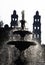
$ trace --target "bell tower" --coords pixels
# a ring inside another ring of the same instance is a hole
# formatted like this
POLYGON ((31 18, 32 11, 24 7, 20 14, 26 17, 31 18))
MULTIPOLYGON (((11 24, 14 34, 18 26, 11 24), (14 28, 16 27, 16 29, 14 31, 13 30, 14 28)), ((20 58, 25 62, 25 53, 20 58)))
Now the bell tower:
POLYGON ((41 16, 40 16, 38 11, 36 11, 36 15, 34 15, 34 19, 33 26, 33 39, 37 40, 40 44, 41 42, 41 21, 40 23, 41 16))
POLYGON ((17 25, 18 27, 18 16, 16 12, 16 10, 14 10, 12 15, 11 16, 11 28, 14 27, 14 29, 17 25))

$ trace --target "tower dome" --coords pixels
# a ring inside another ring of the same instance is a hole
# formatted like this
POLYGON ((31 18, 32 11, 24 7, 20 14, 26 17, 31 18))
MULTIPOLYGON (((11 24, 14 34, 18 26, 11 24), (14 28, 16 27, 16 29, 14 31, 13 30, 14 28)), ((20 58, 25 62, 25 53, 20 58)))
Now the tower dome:
POLYGON ((39 15, 39 11, 36 11, 36 15, 39 15))
POLYGON ((13 14, 16 14, 16 10, 15 11, 14 9, 13 14))

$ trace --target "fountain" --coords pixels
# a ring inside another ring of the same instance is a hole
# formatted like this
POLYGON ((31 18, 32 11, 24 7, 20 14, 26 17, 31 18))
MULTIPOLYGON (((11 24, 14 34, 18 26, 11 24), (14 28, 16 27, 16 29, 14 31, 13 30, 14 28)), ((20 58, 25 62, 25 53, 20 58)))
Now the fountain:
POLYGON ((24 15, 24 11, 22 11, 22 20, 20 21, 21 25, 21 30, 15 31, 14 30, 13 34, 17 34, 18 36, 18 33, 21 37, 21 40, 19 41, 11 41, 6 44, 11 45, 16 45, 14 46, 20 50, 20 54, 19 58, 15 61, 13 62, 17 65, 25 65, 25 61, 24 63, 21 59, 22 50, 23 51, 29 47, 31 45, 36 45, 36 43, 29 41, 25 41, 24 38, 27 34, 28 35, 33 34, 29 31, 24 30, 25 24, 24 15))

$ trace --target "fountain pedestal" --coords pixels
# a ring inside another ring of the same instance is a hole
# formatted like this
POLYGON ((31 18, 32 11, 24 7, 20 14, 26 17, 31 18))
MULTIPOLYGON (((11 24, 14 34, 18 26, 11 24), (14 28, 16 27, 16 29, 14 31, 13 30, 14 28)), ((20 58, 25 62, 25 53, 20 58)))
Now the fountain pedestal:
POLYGON ((22 60, 21 57, 22 52, 26 49, 31 45, 37 45, 33 42, 31 42, 27 41, 29 42, 25 41, 12 41, 7 44, 12 45, 16 45, 14 46, 20 50, 20 55, 16 61, 14 61, 14 64, 19 65, 25 65, 26 61, 27 60, 22 60))

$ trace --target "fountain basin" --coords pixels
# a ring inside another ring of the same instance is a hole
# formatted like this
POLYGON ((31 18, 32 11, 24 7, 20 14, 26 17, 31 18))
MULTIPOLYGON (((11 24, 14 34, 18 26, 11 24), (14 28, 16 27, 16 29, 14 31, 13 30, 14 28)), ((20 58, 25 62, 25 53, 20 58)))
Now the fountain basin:
POLYGON ((11 41, 6 44, 11 45, 15 45, 15 47, 19 49, 21 51, 25 50, 26 49, 31 45, 36 45, 36 43, 28 41, 11 41))
POLYGON ((32 34, 30 31, 20 30, 16 31, 14 31, 13 34, 18 34, 22 37, 25 37, 26 33, 27 35, 32 34))

